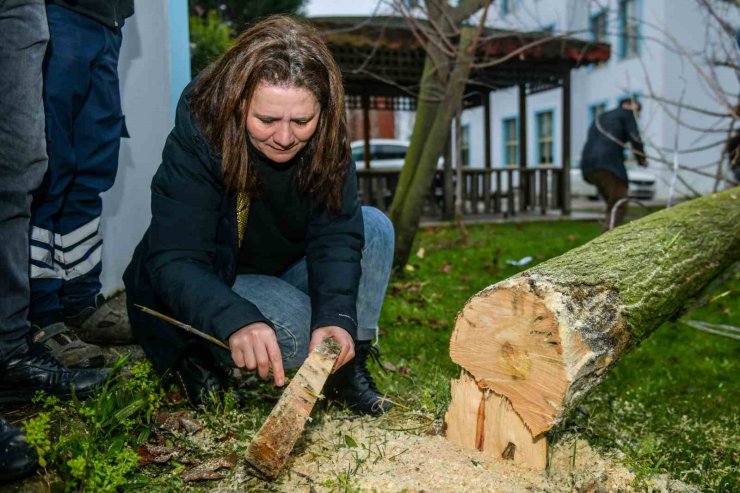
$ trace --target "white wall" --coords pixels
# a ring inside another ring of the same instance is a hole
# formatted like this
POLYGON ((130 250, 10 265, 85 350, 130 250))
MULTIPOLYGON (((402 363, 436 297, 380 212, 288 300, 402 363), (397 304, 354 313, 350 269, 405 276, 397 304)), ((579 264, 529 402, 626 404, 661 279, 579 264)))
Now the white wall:
POLYGON ((108 295, 123 288, 121 278, 134 250, 150 221, 150 198, 149 189, 151 178, 158 167, 164 142, 172 126, 171 84, 167 9, 167 0, 136 0, 135 5, 135 15, 127 20, 123 30, 123 41, 119 63, 119 71, 122 105, 131 139, 122 139, 118 173, 114 187, 103 195, 103 272, 101 280, 103 284, 103 294, 108 295))

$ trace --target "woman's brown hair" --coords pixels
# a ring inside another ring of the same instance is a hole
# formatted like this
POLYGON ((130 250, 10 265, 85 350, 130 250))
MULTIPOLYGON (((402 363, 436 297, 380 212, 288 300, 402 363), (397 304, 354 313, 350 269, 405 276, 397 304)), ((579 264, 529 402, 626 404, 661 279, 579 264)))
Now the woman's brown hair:
POLYGON ((196 120, 213 149, 221 153, 224 182, 227 190, 246 193, 253 198, 257 192, 257 180, 251 169, 246 124, 249 103, 259 83, 305 88, 315 96, 321 107, 318 125, 310 141, 302 152, 305 157, 298 174, 298 187, 302 192, 328 209, 337 210, 341 205, 342 188, 350 155, 344 101, 344 90, 340 71, 329 50, 315 29, 290 17, 278 15, 266 18, 237 37, 233 45, 215 62, 205 70, 196 84, 191 95, 191 108, 196 120))

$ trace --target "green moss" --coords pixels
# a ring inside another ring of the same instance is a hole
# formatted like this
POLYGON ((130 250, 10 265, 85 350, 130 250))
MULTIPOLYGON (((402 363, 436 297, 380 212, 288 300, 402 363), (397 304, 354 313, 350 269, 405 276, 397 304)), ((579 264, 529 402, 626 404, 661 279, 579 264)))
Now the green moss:
POLYGON ((680 311, 688 298, 695 294, 725 267, 740 259, 740 187, 681 204, 671 209, 666 209, 625 225, 595 239, 586 245, 530 269, 527 273, 535 277, 542 277, 564 286, 603 286, 619 293, 623 316, 636 342, 647 336, 664 321, 680 311))

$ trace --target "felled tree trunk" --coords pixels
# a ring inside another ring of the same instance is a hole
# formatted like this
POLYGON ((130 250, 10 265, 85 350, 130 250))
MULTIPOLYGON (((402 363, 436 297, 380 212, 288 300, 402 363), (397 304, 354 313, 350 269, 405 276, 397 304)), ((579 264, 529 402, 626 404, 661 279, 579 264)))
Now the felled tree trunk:
MULTIPOLYGON (((535 443, 544 432, 560 422, 565 412, 597 385, 607 370, 624 354, 666 321, 679 314, 686 302, 726 267, 740 259, 740 191, 740 187, 698 199, 650 215, 609 232, 582 246, 487 288, 471 298, 458 315, 450 346, 451 358, 471 375, 479 392, 467 392, 478 405, 488 392, 508 401, 535 443)), ((453 436, 480 434, 481 425, 452 425, 453 436)), ((455 402, 454 394, 447 421, 459 420, 460 410, 477 405, 455 402)))

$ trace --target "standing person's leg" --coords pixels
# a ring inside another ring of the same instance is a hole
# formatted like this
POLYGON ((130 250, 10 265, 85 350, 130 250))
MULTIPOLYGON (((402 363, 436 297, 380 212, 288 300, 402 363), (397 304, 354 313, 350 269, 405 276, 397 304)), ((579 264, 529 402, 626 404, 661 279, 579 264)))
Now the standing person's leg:
MULTIPOLYGON (((42 63, 48 37, 43 0, 30 0, 22 1, 0 0, 0 116, 0 181, 0 276, 3 280, 0 284, 0 363, 4 363, 15 354, 27 352, 29 327, 26 319, 30 295, 28 272, 29 241, 28 232, 30 217, 31 193, 40 183, 46 168, 46 155, 44 137, 44 117, 42 101, 42 63)), ((4 482, 17 480, 31 474, 37 465, 37 456, 19 429, 10 425, 0 418, 0 481, 4 482)))
MULTIPOLYGON (((604 170, 595 170, 590 174, 589 178, 595 185, 600 196, 604 199, 606 206, 606 210, 603 225, 603 230, 607 232, 610 228, 612 211, 616 203, 620 200, 628 196, 628 185, 619 180, 615 175, 608 171, 604 170)), ((619 205, 615 214, 614 228, 623 222, 627 209, 626 201, 619 205)))
POLYGON ((48 33, 43 0, 6 0, 0 3, 0 116, 0 178, 0 279, 0 361, 4 361, 14 354, 26 351, 29 328, 27 318, 29 303, 29 239, 28 235, 32 193, 40 184, 47 166, 47 159, 44 134, 44 115, 42 101, 42 64, 48 38, 48 33))
MULTIPOLYGON (((0 280, 0 402, 30 401, 34 393, 40 390, 56 395, 71 397, 71 387, 76 387, 78 396, 86 395, 105 378, 105 373, 72 371, 63 368, 44 351, 28 345, 29 326, 26 318, 29 304, 29 228, 31 193, 41 182, 46 166, 46 154, 44 138, 44 114, 42 102, 42 64, 48 38, 44 2, 40 0, 0 0, 0 116, 0 186, 0 280)), ((0 482, 14 481, 31 473, 36 468, 37 456, 19 430, 0 418, 0 482)))
POLYGON ((102 41, 101 48, 92 63, 90 71, 90 83, 88 95, 75 121, 74 130, 74 150, 77 164, 75 177, 68 192, 57 226, 62 236, 64 249, 71 248, 64 255, 67 268, 62 295, 62 303, 67 322, 85 341, 101 343, 126 343, 132 340, 129 326, 115 323, 114 314, 104 307, 96 313, 99 304, 97 300, 101 289, 100 276, 102 269, 102 247, 103 239, 100 233, 100 219, 103 207, 101 194, 113 186, 117 172, 121 136, 123 124, 117 67, 122 39, 121 29, 110 29, 93 21, 90 27, 102 41))
POLYGON ((612 213, 614 216, 613 228, 622 224, 626 215, 628 204, 626 200, 622 200, 628 198, 628 184, 620 180, 613 173, 605 172, 606 176, 603 180, 603 185, 607 202, 607 212, 605 229, 608 230, 611 225, 612 213), (616 204, 621 201, 618 205, 616 204))
POLYGON ((91 367, 103 365, 104 359, 100 348, 84 343, 65 326, 61 296, 63 285, 70 272, 77 270, 88 263, 95 251, 84 250, 96 231, 89 231, 90 227, 70 231, 61 229, 61 215, 77 172, 77 161, 74 142, 76 138, 75 120, 83 109, 91 87, 90 67, 103 45, 103 37, 90 28, 98 23, 68 9, 51 4, 47 6, 47 13, 50 37, 44 68, 44 97, 49 168, 41 187, 35 192, 32 211, 31 250, 31 303, 29 316, 35 330, 34 339, 50 348, 54 356, 67 366, 91 367))
MULTIPOLYGON (((365 244, 362 254, 362 274, 359 282, 357 307, 358 325, 358 338, 355 349, 356 357, 329 378, 326 394, 346 403, 350 409, 358 413, 379 414, 390 409, 391 405, 378 390, 367 368, 367 357, 377 357, 378 349, 372 342, 378 332, 378 322, 391 271, 394 248, 394 232, 392 224, 388 218, 376 208, 362 207, 365 236, 365 244)), ((304 258, 280 277, 302 291, 308 293, 307 267, 304 258)))

